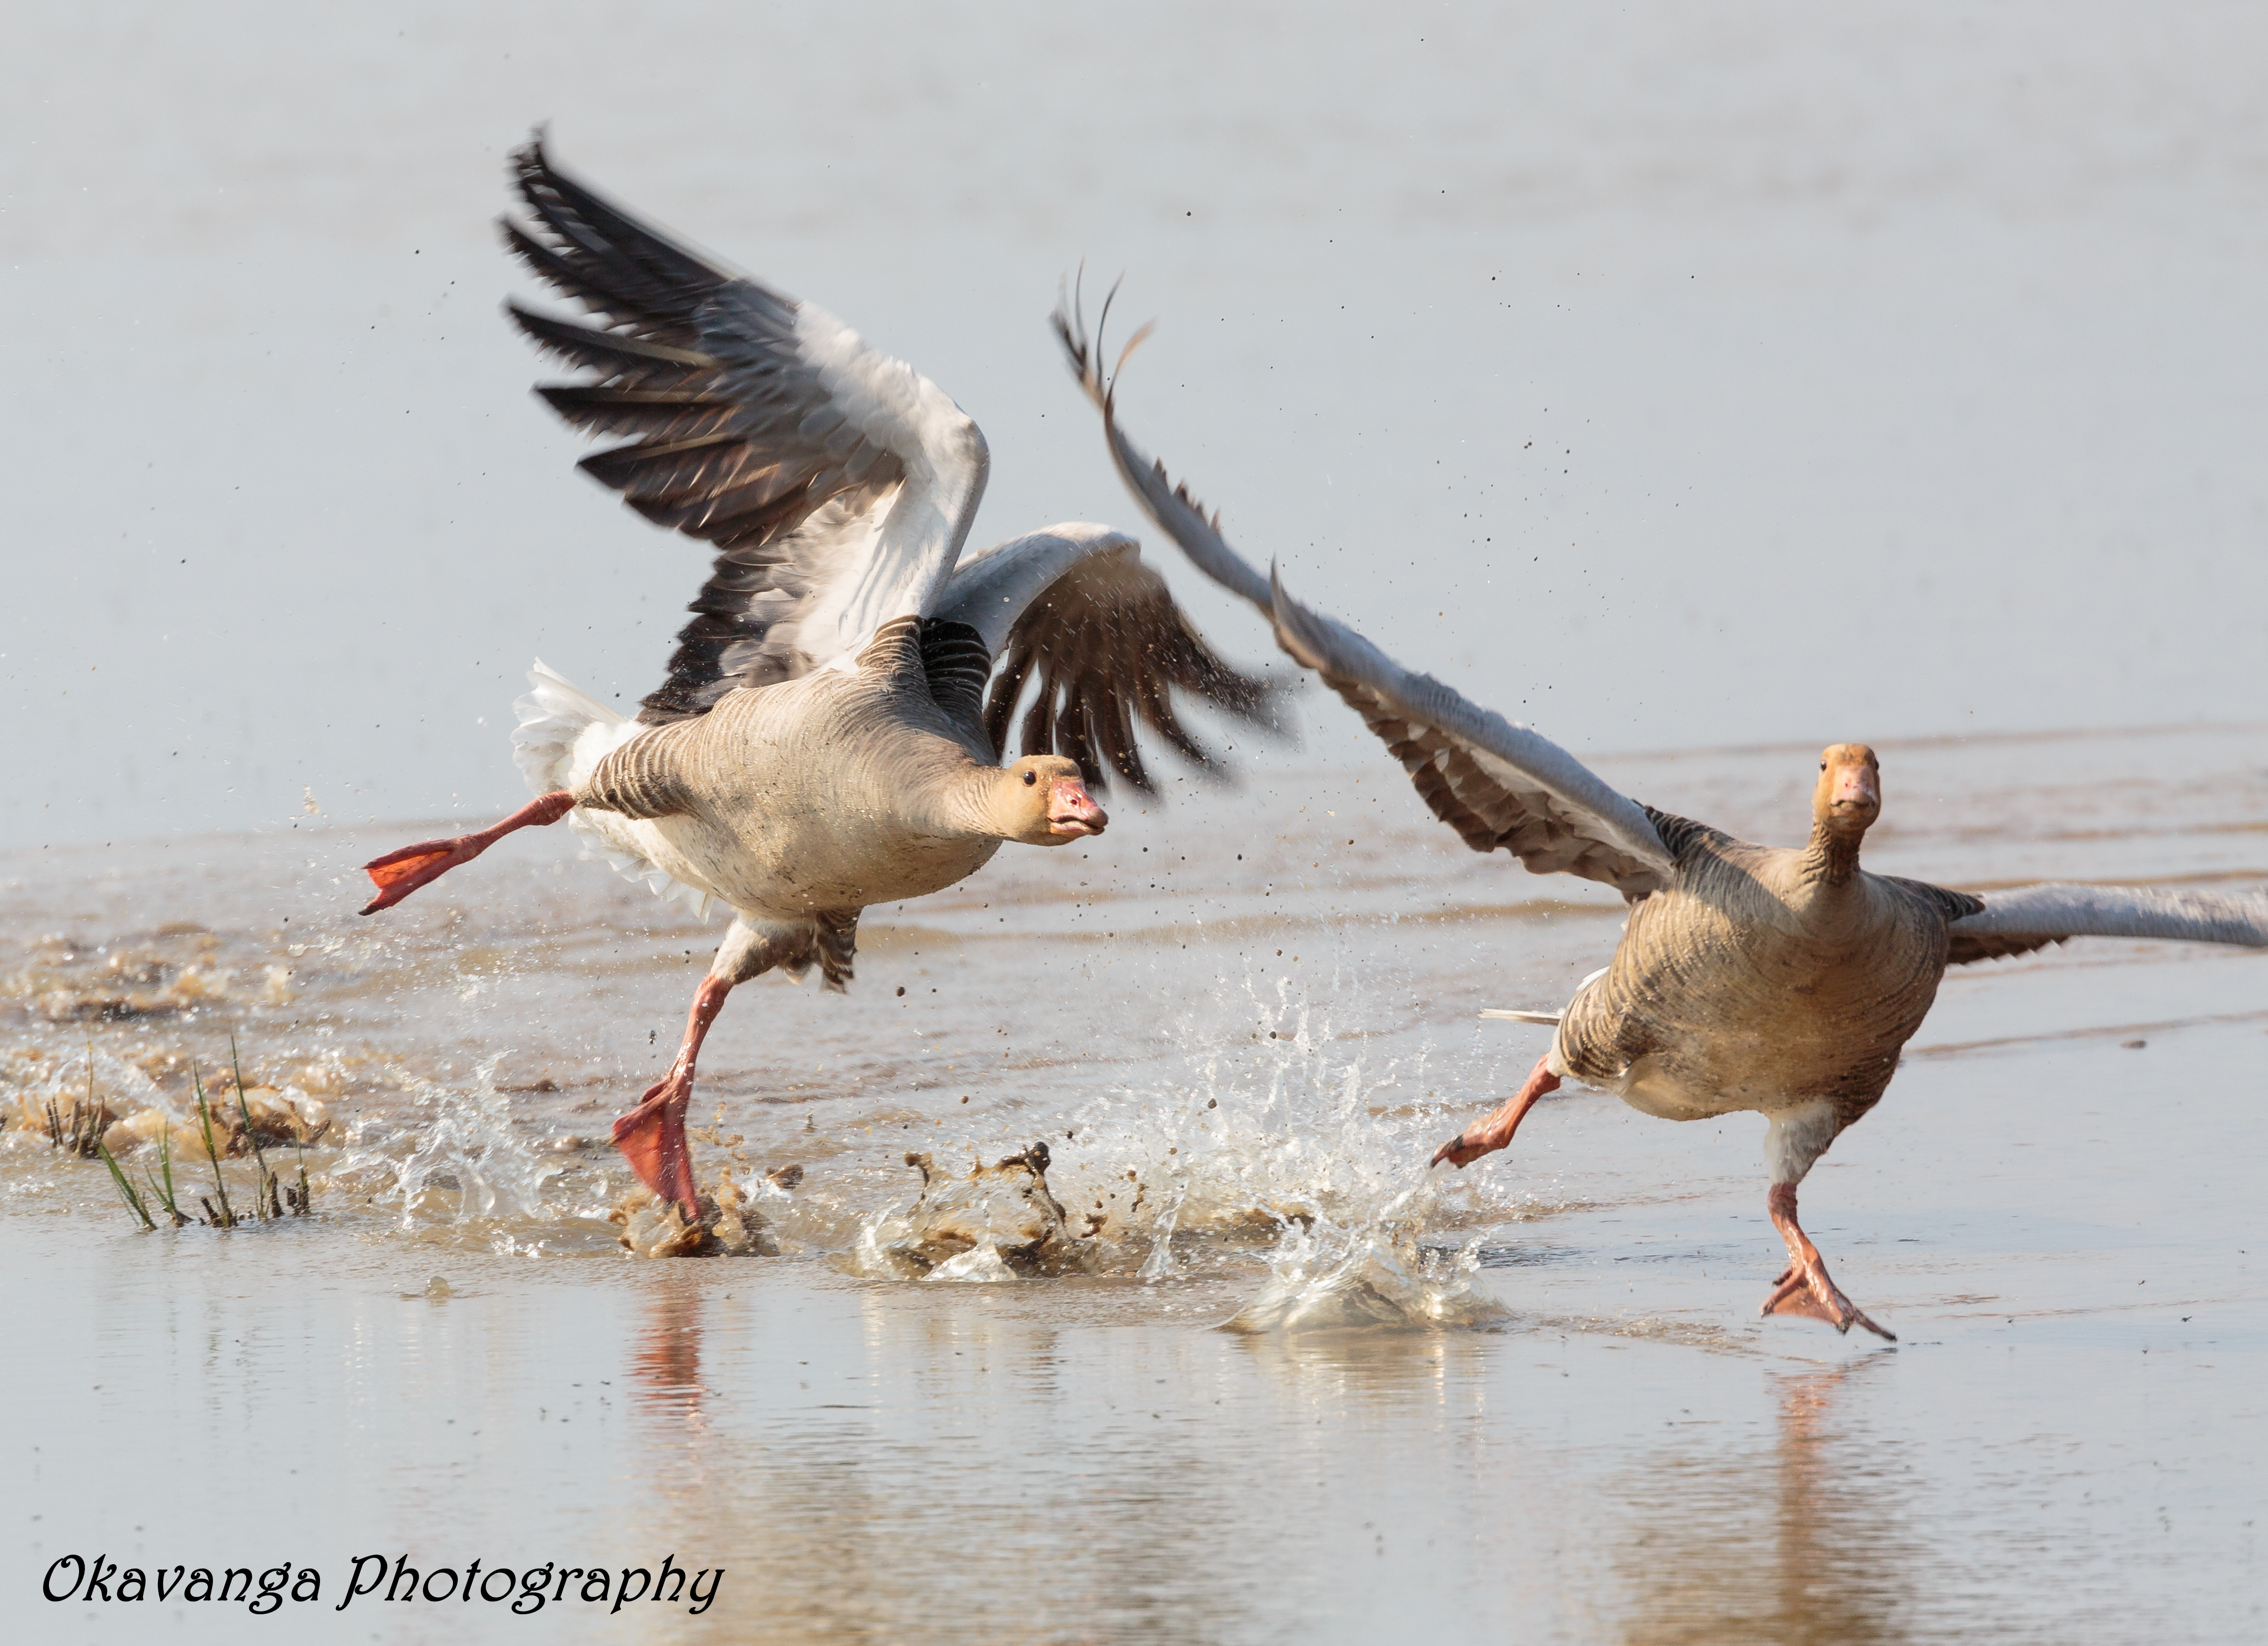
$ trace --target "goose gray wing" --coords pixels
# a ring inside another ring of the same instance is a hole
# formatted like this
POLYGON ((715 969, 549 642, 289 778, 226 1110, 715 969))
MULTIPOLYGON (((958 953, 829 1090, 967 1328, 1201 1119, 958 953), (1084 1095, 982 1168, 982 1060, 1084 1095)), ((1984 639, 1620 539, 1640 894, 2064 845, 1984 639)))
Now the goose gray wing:
POLYGON ((984 488, 989 460, 982 432, 939 389, 901 362, 877 352, 827 312, 755 282, 633 217, 552 164, 540 136, 513 155, 514 182, 531 218, 502 222, 505 242, 535 276, 587 311, 587 324, 507 303, 509 314, 541 351, 591 373, 582 382, 539 386, 537 392, 569 423, 593 433, 636 437, 583 459, 579 466, 649 520, 715 545, 718 552, 658 690, 646 698, 639 719, 651 722, 701 713, 732 689, 767 685, 860 653, 885 622, 927 615, 958 556, 984 488))
POLYGON ((1634 900, 1665 886, 1675 871, 1675 857, 1646 809, 1616 791, 1548 738, 1471 702, 1430 675, 1410 672, 1347 626, 1302 606, 1285 594, 1273 570, 1264 578, 1226 542, 1218 520, 1124 433, 1115 416, 1115 384, 1106 385, 1081 322, 1059 310, 1054 322, 1081 386, 1101 412, 1113 459, 1141 507, 1202 572, 1266 613, 1280 646, 1339 694, 1402 764, 1427 806, 1475 851, 1507 850, 1535 873, 1569 873, 1609 885, 1634 900))
POLYGON ((2198 891, 2051 882, 1976 895, 1982 909, 1951 922, 1949 963, 1957 964, 2021 954, 2084 935, 2201 941, 2268 948, 2268 896, 2240 896, 2198 891))
POLYGON ((1011 730, 1027 686, 1037 684, 1018 733, 1018 755, 1057 753, 1077 761, 1088 785, 1105 788, 1114 775, 1145 794, 1156 792, 1136 737, 1144 727, 1201 770, 1218 771, 1220 763, 1185 728, 1175 710, 1177 692, 1256 727, 1268 727, 1274 688, 1231 667, 1215 653, 1178 607, 1164 578, 1142 561, 1137 540, 1106 528, 1060 525, 968 557, 957 567, 938 606, 937 623, 961 625, 990 666, 999 663, 986 696, 982 675, 970 683, 968 663, 932 687, 952 712, 979 724, 996 759, 1008 757, 1011 730))
POLYGON ((1272 615, 1278 644, 1338 693, 1399 760, 1432 810, 1476 851, 1509 850, 1533 873, 1568 873, 1609 884, 1634 900, 1666 886, 1675 871, 1675 857, 1646 808, 1614 790, 1561 748, 1533 731, 1474 704, 1431 676, 1408 671, 1355 631, 1294 602, 1284 591, 1271 567, 1272 615))

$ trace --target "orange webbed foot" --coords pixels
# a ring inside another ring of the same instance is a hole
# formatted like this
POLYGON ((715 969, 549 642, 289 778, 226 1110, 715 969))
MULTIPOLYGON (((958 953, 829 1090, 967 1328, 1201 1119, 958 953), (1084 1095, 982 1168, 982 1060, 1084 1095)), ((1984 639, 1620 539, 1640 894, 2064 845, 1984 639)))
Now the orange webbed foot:
POLYGON ((1896 1341, 1896 1334, 1879 1325, 1853 1304, 1820 1266, 1815 1272, 1793 1265, 1781 1273, 1759 1312, 1763 1316, 1782 1315, 1813 1318, 1834 1326, 1838 1332, 1846 1333, 1854 1324, 1891 1343, 1896 1341))
POLYGON ((1443 1145, 1433 1155, 1428 1168, 1447 1162, 1460 1168, 1487 1154, 1508 1147, 1525 1115, 1539 1098, 1559 1087, 1561 1079, 1550 1071, 1548 1054, 1538 1061, 1518 1092, 1495 1112, 1443 1145))
POLYGON ((697 1189, 691 1168, 684 1118, 691 1096, 692 1080, 672 1075, 648 1089, 638 1105, 615 1119, 613 1128, 613 1141, 640 1181, 656 1195, 675 1202, 689 1225, 699 1217, 697 1189))
POLYGON ((477 837, 468 836, 419 843, 387 853, 364 866, 379 894, 358 912, 364 916, 392 906, 446 872, 480 854, 488 842, 477 837))
POLYGON ((1435 1153, 1429 1163, 1429 1169, 1446 1162, 1459 1169, 1487 1154, 1503 1147, 1503 1143, 1477 1139, 1469 1129, 1444 1143, 1435 1153))
POLYGON ((490 829, 472 834, 412 845, 375 858, 364 867, 380 893, 358 912, 367 915, 391 906, 448 870, 472 860, 503 837, 521 828, 552 824, 574 808, 573 793, 562 790, 539 797, 490 829))

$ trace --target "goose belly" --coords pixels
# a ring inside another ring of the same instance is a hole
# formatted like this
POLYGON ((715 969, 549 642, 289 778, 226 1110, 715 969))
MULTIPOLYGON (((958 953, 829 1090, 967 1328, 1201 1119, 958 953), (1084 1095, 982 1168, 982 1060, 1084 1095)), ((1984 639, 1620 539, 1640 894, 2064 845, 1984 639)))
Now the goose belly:
POLYGON ((727 823, 689 815, 659 819, 653 825, 696 874, 736 910, 777 918, 793 918, 820 911, 842 912, 925 896, 951 886, 982 867, 999 847, 998 839, 923 838, 888 818, 790 811, 769 813, 727 823))
POLYGON ((1609 1088, 1642 1112, 1674 1119, 1704 1118, 1741 1110, 1774 1113, 1824 1097, 1864 1106, 1888 1085, 1904 1044, 1918 1028, 1933 1000, 1940 968, 1908 962, 1904 945, 1872 941, 1828 946, 1775 934, 1777 941, 1750 941, 1709 955, 1705 963, 1644 963, 1627 953, 1572 1001, 1554 1053, 1572 1074, 1609 1088))
MULTIPOLYGON (((1742 1059, 1721 1067, 1697 1067, 1693 1059, 1649 1052, 1638 1058, 1608 1085, 1628 1105, 1652 1117, 1681 1121, 1711 1118, 1734 1112, 1780 1113, 1816 1101, 1825 1092, 1853 1085, 1854 1071, 1845 1063, 1818 1062, 1808 1067, 1786 1060, 1742 1059)), ((1877 1068, 1895 1068, 1895 1054, 1886 1063, 1876 1059, 1877 1068)))

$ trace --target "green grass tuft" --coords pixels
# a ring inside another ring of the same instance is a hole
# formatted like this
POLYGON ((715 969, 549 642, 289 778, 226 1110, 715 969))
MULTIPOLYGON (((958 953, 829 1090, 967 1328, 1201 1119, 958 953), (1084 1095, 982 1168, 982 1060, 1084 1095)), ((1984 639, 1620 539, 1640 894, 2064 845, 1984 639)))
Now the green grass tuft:
POLYGON ((96 1147, 129 1210, 145 1229, 153 1229, 155 1225, 140 1197, 105 1145, 98 1139, 96 1147))
POLYGON ((204 1139, 212 1168, 220 1204, 217 1214, 210 1199, 202 1200, 210 1223, 224 1228, 234 1228, 238 1221, 229 1200, 219 1162, 219 1154, 215 1139, 209 1103, 202 1084, 201 1076, 193 1059, 192 1066, 193 1084, 202 1124, 204 1139))
POLYGON ((254 1202, 255 1215, 263 1221, 271 1216, 281 1218, 282 1213, 276 1200, 275 1178, 265 1164, 264 1155, 258 1143, 248 1106, 235 1035, 230 1035, 232 1067, 246 1140, 254 1155, 256 1174, 254 1202))

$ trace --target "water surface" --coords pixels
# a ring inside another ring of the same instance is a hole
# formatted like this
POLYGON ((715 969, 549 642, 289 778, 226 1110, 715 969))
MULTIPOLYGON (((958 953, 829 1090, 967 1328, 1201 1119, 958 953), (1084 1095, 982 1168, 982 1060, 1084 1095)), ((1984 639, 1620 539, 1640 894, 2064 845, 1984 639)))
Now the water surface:
MULTIPOLYGON (((1446 1640, 2242 1640, 2257 1631, 2268 1295, 2259 1261, 2261 960, 2250 954, 2100 941, 1955 974, 1886 1100, 1807 1181, 1807 1220, 1852 1295, 1901 1336, 1892 1349, 1753 1312, 1780 1259, 1764 1212, 1760 1120, 1670 1126, 1594 1095, 1554 1097, 1506 1153, 1460 1175, 1423 1171, 1432 1145, 1497 1100, 1541 1049, 1540 1032, 1473 1020, 1480 1005, 1551 1006, 1612 948, 1618 904, 1460 849, 1397 783, 1319 772, 1298 787, 1191 793, 1077 852, 1008 853, 954 893, 868 916, 848 999, 765 979, 736 993, 711 1039, 696 1113, 723 1112, 700 1169, 750 1185, 782 1250, 774 1258, 641 1261, 604 1217, 629 1185, 595 1138, 661 1066, 715 937, 549 834, 525 834, 381 919, 357 919, 350 865, 404 832, 323 829, 12 855, 0 867, 13 1097, 75 1090, 91 1039, 101 1089, 174 1107, 239 1035, 248 1082, 306 1092, 335 1123, 309 1156, 317 1215, 265 1227, 133 1230, 99 1163, 67 1160, 20 1128, 0 1135, 12 1318, 39 1321, 11 1448, 23 1574, 93 1543, 151 1561, 312 1562, 336 1590, 353 1559, 725 1568, 711 1611, 622 1620, 564 1604, 541 1627, 571 1638, 706 1632, 718 1639, 1372 1640, 1420 1626, 1446 1640), (974 1285, 909 1278, 873 1250, 919 1185, 902 1155, 987 1162, 1046 1139, 1056 1193, 1105 1231, 1092 1272, 974 1285), (1304 1299, 1288 1331, 1219 1330, 1268 1297, 1304 1299), (757 1180, 789 1163, 806 1175, 784 1193, 757 1180)), ((2259 729, 1883 746, 1889 811, 1869 851, 1876 867, 1975 886, 2037 875, 2259 886, 2259 729)), ((1602 760, 1627 790, 1768 838, 1800 826, 1811 751, 1775 749, 1602 760)), ((349 1613, 294 1608, 295 1626, 347 1639, 349 1613)), ((199 1637, 242 1627, 192 1606, 178 1627, 199 1637)))

